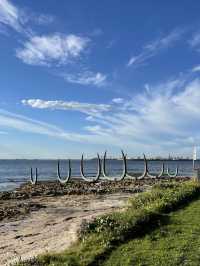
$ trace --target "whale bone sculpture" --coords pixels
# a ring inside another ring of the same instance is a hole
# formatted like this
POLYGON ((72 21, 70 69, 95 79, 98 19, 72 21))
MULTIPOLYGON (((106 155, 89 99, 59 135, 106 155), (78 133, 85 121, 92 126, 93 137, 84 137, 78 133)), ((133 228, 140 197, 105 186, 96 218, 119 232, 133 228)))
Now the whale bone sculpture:
POLYGON ((33 178, 33 170, 31 167, 30 176, 30 181, 32 185, 36 185, 38 178, 38 170, 36 167, 35 172, 35 178, 33 178))
MULTIPOLYGON (((145 178, 147 176, 148 172, 148 168, 147 161, 145 155, 144 156, 144 170, 142 174, 142 175, 135 177, 137 176, 133 176, 127 173, 126 172, 126 177, 128 177, 130 179, 140 180, 145 178)), ((125 156, 125 160, 128 160, 126 158, 125 156)), ((126 164, 127 166, 127 161, 126 164)))
POLYGON ((60 170, 60 161, 58 161, 57 166, 57 176, 58 180, 61 184, 65 184, 70 180, 71 176, 71 162, 72 161, 68 160, 68 174, 66 178, 65 179, 61 177, 60 170))
POLYGON ((159 178, 160 178, 164 175, 165 167, 164 163, 162 163, 162 165, 161 172, 156 176, 159 178))
POLYGON ((97 161, 98 167, 96 176, 91 178, 87 178, 84 173, 84 165, 83 161, 84 159, 82 154, 82 156, 80 166, 80 171, 82 179, 87 182, 96 182, 100 179, 101 171, 101 162, 99 154, 97 154, 97 161))
MULTIPOLYGON (((164 175, 164 171, 165 167, 164 169, 164 163, 162 163, 162 167, 160 173, 157 175, 152 175, 149 173, 148 164, 147 167, 147 177, 151 178, 155 178, 153 179, 158 178, 159 178, 163 176, 164 175)), ((144 155, 145 160, 147 163, 147 160, 145 154, 144 155)))
POLYGON ((174 174, 170 174, 168 165, 167 167, 167 175, 171 178, 173 178, 177 177, 179 170, 178 166, 177 166, 174 174))
POLYGON ((123 165, 123 170, 122 174, 119 178, 115 178, 108 176, 108 174, 106 172, 106 159, 107 151, 105 151, 103 158, 103 162, 102 173, 104 177, 108 180, 113 181, 121 181, 126 177, 127 171, 126 156, 125 156, 123 151, 121 151, 122 155, 123 165))
POLYGON ((164 164, 163 162, 161 170, 159 174, 154 176, 155 175, 152 175, 149 173, 148 164, 145 154, 143 154, 144 158, 144 171, 142 175, 137 177, 131 175, 127 173, 126 176, 127 177, 131 179, 133 179, 133 178, 137 180, 138 179, 144 179, 145 177, 154 178, 152 179, 159 178, 162 176, 163 176, 164 172, 164 164))

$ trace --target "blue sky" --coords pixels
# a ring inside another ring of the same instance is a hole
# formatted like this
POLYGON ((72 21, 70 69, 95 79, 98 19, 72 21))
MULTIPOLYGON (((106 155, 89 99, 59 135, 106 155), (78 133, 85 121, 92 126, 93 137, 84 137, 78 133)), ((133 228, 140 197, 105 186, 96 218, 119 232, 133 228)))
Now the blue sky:
POLYGON ((140 155, 144 152, 148 155, 190 155, 194 145, 198 146, 200 142, 200 23, 199 15, 200 9, 200 1, 158 1, 144 0, 136 1, 104 0, 100 1, 64 0, 50 0, 42 1, 8 0, 0 0, 0 158, 79 158, 82 152, 92 157, 97 152, 103 152, 106 148, 110 154, 117 155, 122 147, 131 156, 140 155))

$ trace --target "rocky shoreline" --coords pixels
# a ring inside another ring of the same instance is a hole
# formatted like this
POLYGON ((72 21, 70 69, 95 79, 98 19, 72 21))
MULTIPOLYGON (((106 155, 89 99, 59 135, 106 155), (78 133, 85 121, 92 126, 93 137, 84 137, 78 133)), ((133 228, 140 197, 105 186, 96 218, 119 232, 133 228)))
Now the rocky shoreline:
MULTIPOLYGON (((67 195, 97 195, 119 193, 136 193, 141 192, 148 189, 153 185, 157 183, 167 182, 173 179, 164 179, 154 179, 134 180, 112 181, 102 181, 95 183, 90 183, 78 180, 70 182, 62 186, 59 182, 53 181, 41 181, 34 185, 29 184, 31 183, 26 183, 22 185, 14 191, 10 191, 0 192, 0 221, 4 219, 15 219, 19 216, 26 215, 32 211, 35 211, 45 207, 44 205, 34 202, 34 198, 41 197, 55 197, 67 195)), ((176 182, 182 182, 190 179, 186 177, 182 177, 180 178, 176 178, 176 182)))
POLYGON ((51 196, 74 195, 80 195, 97 194, 101 194, 121 192, 139 192, 143 190, 147 186, 151 186, 158 183, 167 182, 174 180, 178 182, 189 180, 189 177, 179 177, 175 179, 167 178, 154 179, 132 180, 129 179, 120 181, 104 181, 102 180, 98 182, 92 183, 94 182, 87 182, 78 180, 69 182, 63 185, 56 181, 40 181, 35 185, 30 184, 32 183, 27 183, 23 184, 18 188, 12 191, 8 191, 0 192, 0 200, 15 200, 13 199, 20 200, 27 199, 39 196, 51 196))

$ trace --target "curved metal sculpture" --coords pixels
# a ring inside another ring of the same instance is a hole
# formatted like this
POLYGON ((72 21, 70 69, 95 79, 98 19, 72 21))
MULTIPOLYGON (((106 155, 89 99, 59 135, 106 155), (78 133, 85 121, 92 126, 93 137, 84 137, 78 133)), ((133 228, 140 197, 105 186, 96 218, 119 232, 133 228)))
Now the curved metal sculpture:
POLYGON ((129 175, 131 174, 126 173, 126 177, 127 177, 131 179, 144 179, 145 177, 154 178, 161 178, 159 177, 163 176, 164 172, 164 162, 162 165, 161 171, 158 175, 154 175, 156 176, 150 174, 148 168, 148 164, 145 154, 143 154, 144 158, 144 171, 142 175, 137 177, 135 176, 129 175))
POLYGON ((152 175, 149 173, 148 164, 145 154, 143 154, 146 167, 146 177, 153 178, 151 179, 156 179, 157 177, 157 175, 152 175))
POLYGON ((164 175, 165 167, 163 162, 162 165, 161 171, 158 175, 157 177, 160 178, 164 175))
POLYGON ((84 173, 84 165, 83 161, 84 159, 82 154, 80 169, 81 176, 84 181, 89 182, 96 182, 100 179, 101 171, 101 162, 99 154, 97 154, 98 166, 97 172, 96 176, 91 178, 87 178, 84 173))
MULTIPOLYGON (((126 177, 128 177, 130 179, 140 180, 143 179, 148 176, 148 168, 147 161, 145 155, 144 156, 144 170, 142 174, 143 175, 137 176, 133 176, 127 173, 126 172, 126 177)), ((126 157, 125 158, 126 160, 126 157)))
MULTIPOLYGON (((164 172, 164 163, 162 163, 162 167, 160 173, 157 175, 152 175, 149 173, 148 164, 147 167, 147 177, 155 179, 155 178, 159 178, 163 176, 164 172)), ((144 153, 144 158, 147 164, 147 160, 145 155, 144 153)))
POLYGON ((169 172, 169 168, 167 165, 167 174, 170 178, 174 178, 177 177, 179 170, 178 166, 177 166, 174 174, 170 174, 169 172))
POLYGON ((33 178, 33 170, 31 167, 30 180, 30 181, 32 185, 36 185, 37 184, 38 176, 38 169, 36 168, 35 174, 35 178, 33 178))
POLYGON ((57 177, 59 182, 63 185, 65 184, 70 180, 71 176, 71 162, 69 159, 68 164, 68 174, 66 178, 64 180, 61 176, 60 171, 60 161, 58 161, 57 166, 57 177))
POLYGON ((106 158, 107 152, 105 151, 103 159, 103 162, 102 173, 105 178, 112 181, 120 181, 124 179, 126 177, 127 173, 127 169, 126 156, 125 156, 123 151, 121 151, 122 155, 123 165, 123 170, 122 175, 118 178, 113 178, 108 176, 106 172, 106 158))

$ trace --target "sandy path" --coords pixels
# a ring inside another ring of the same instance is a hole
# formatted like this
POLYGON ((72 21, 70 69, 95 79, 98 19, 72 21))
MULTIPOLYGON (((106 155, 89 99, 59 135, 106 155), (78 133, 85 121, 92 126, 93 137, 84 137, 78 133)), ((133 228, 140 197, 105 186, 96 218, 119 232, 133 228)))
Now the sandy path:
POLYGON ((57 197, 41 197, 35 198, 31 201, 41 203, 47 207, 34 212, 22 219, 15 221, 4 221, 0 222, 0 265, 8 265, 15 260, 26 259, 45 252, 52 251, 62 251, 71 245, 77 238, 77 231, 80 227, 81 224, 84 219, 88 220, 99 215, 117 208, 123 207, 130 194, 124 193, 115 193, 117 194, 103 195, 89 195, 85 196, 69 195, 57 197))

